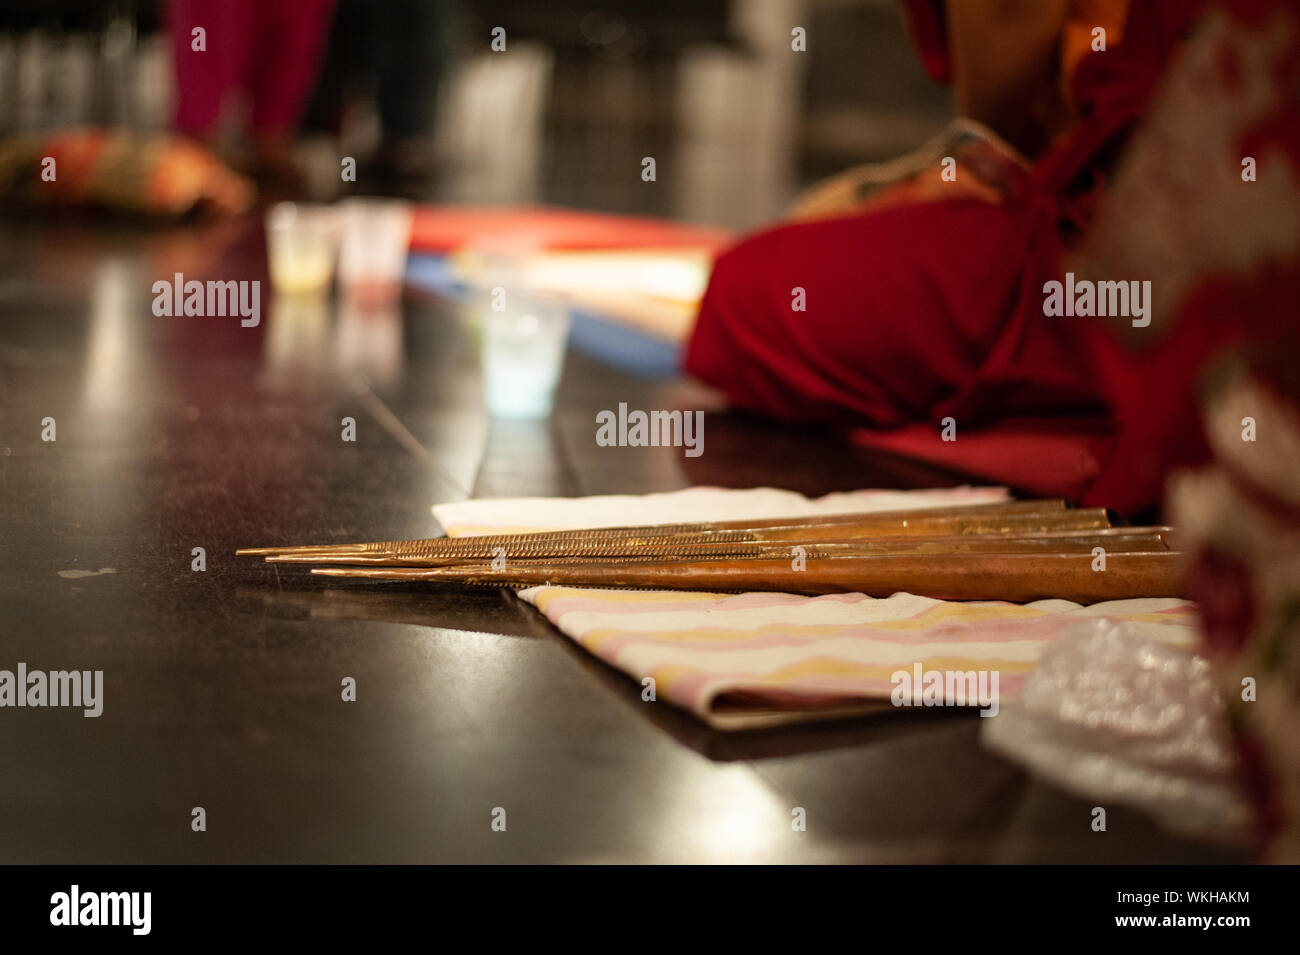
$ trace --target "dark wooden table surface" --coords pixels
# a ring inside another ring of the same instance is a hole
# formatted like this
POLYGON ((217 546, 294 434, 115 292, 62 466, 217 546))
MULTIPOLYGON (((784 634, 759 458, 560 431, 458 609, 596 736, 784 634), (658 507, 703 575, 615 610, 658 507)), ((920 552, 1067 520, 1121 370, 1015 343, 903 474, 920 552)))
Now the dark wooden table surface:
POLYGON ((52 709, 0 709, 0 862, 279 862, 590 861, 1127 862, 1238 861, 1237 854, 1171 837, 1142 814, 1111 806, 1108 833, 1091 832, 1089 806, 980 748, 973 713, 914 713, 743 735, 714 733, 666 704, 643 704, 637 684, 581 653, 508 594, 329 584, 232 556, 238 545, 412 537, 434 533, 430 504, 468 496, 649 492, 705 483, 742 487, 769 484, 811 493, 859 487, 956 483, 954 477, 854 451, 823 435, 716 412, 706 418, 704 456, 690 461, 672 448, 597 448, 593 415, 626 400, 632 408, 717 407, 688 381, 640 381, 571 352, 552 421, 493 424, 483 410, 474 340, 454 308, 410 297, 398 315, 365 317, 264 302, 261 325, 242 329, 236 319, 154 317, 151 284, 183 271, 187 278, 266 279, 261 231, 254 221, 154 230, 100 223, 7 223, 0 239, 0 668, 104 670, 104 715, 52 709), (356 443, 341 441, 341 417, 357 419, 356 443), (807 832, 791 831, 791 807, 806 809, 807 832), (341 701, 340 682, 355 677, 357 702, 341 701), (207 831, 191 831, 191 809, 206 809, 207 831), (493 808, 507 809, 506 832, 491 831, 493 808), (206 548, 206 572, 191 570, 192 548, 206 548), (41 440, 43 418, 56 419, 56 441, 41 440))

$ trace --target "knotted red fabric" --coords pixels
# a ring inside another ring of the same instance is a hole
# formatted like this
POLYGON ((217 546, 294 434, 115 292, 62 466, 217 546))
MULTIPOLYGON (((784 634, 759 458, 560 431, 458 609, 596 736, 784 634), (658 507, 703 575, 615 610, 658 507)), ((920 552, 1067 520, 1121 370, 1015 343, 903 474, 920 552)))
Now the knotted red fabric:
MULTIPOLYGON (((1168 468, 1204 455, 1194 405, 1197 375, 1226 346, 1256 336, 1255 315, 1238 296, 1226 321, 1208 317, 1224 313, 1223 292, 1187 307, 1187 314, 1142 351, 1116 339, 1113 325, 1095 317, 1044 317, 1044 282, 1062 278, 1074 249, 1087 237, 1113 168, 1134 125, 1147 111, 1168 64, 1206 4, 1186 0, 1133 3, 1120 45, 1084 58, 1072 80, 1078 123, 1057 146, 1035 163, 1025 187, 998 204, 974 198, 883 204, 835 219, 779 225, 747 238, 718 258, 685 358, 686 370, 724 391, 733 404, 786 420, 832 422, 858 428, 865 440, 960 467, 968 447, 973 471, 1024 488, 1137 512, 1157 504, 1168 468), (1061 469, 1062 455, 1014 454, 1027 420, 1079 450, 1077 466, 1061 469), (939 445, 941 423, 951 416, 961 435, 1012 436, 991 468, 988 441, 939 445), (807 310, 791 307, 800 288, 807 310)), ((1249 21, 1282 4, 1243 0, 1222 5, 1249 21)), ((926 62, 943 74, 943 51, 930 48, 926 62)), ((942 31, 914 31, 932 43, 942 31)))

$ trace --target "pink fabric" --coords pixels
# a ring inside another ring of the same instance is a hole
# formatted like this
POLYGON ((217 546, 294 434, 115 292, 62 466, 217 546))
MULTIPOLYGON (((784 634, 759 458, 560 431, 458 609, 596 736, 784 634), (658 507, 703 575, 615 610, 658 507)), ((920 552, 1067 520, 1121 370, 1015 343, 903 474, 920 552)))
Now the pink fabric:
POLYGON ((256 135, 268 137, 283 136, 293 131, 315 78, 335 0, 169 0, 167 12, 177 81, 176 126, 179 131, 200 138, 212 132, 232 92, 243 91, 251 101, 251 127, 256 135), (200 27, 205 31, 205 50, 193 50, 193 29, 200 27))

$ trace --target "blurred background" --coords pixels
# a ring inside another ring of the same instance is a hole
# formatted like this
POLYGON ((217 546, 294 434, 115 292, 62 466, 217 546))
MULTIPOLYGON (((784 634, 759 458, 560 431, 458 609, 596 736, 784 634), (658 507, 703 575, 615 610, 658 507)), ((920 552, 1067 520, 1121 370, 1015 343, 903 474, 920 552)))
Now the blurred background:
MULTIPOLYGON (((775 218, 804 185, 852 165, 900 155, 936 133, 952 114, 949 92, 928 79, 906 37, 895 0, 493 0, 337 0, 319 54, 310 58, 311 92, 289 147, 298 198, 329 199, 339 186, 338 155, 354 156, 364 172, 382 168, 393 192, 412 199, 470 203, 548 203, 615 213, 651 214, 730 228, 746 228, 775 218), (656 188, 647 188, 639 173, 643 156, 657 159, 656 188), (508 25, 505 52, 491 50, 493 26, 508 25), (793 26, 806 29, 806 52, 791 51, 793 26)), ((0 136, 91 124, 145 131, 172 129, 178 94, 167 0, 103 3, 80 0, 7 0, 0 8, 0 136)), ((243 169, 247 103, 225 96, 216 127, 203 137, 224 158, 243 169)), ((277 37, 263 34, 261 56, 277 48, 277 37)))

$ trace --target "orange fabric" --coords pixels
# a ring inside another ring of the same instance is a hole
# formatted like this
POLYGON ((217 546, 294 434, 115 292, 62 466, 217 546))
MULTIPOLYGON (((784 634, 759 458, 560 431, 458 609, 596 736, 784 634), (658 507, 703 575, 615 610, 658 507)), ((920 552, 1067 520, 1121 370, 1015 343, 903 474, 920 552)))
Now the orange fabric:
POLYGON ((0 142, 0 201, 20 206, 92 206, 160 216, 181 216, 198 207, 222 213, 240 213, 251 207, 256 196, 253 184, 224 165, 214 154, 198 144, 170 135, 94 127, 81 127, 9 137, 0 142), (55 161, 56 178, 48 181, 42 176, 47 158, 55 161))

